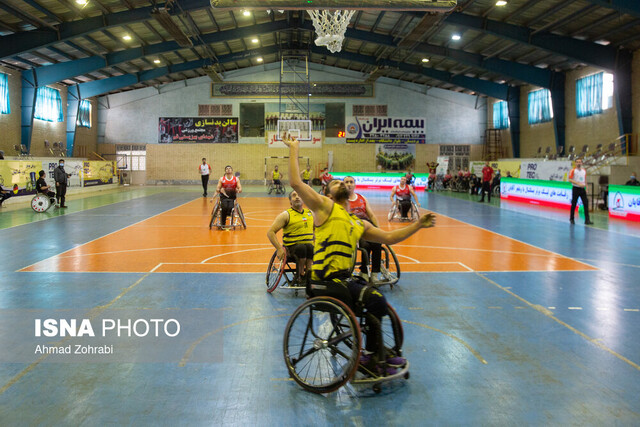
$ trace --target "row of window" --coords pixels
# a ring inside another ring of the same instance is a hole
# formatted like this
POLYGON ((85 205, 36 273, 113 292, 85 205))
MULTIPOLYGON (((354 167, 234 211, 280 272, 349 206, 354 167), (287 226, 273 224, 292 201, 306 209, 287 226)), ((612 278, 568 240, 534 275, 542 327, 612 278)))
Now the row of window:
MULTIPOLYGON (((579 118, 600 114, 605 110, 611 108, 613 103, 613 74, 601 72, 576 80, 576 113, 579 118)), ((551 99, 551 93, 547 88, 528 92, 528 124, 535 124, 547 122, 553 120, 553 111, 551 99)), ((508 106, 506 101, 500 101, 493 104, 493 127, 497 129, 505 129, 509 127, 508 106)))
MULTIPOLYGON (((34 118, 46 121, 55 122, 60 122, 64 121, 62 102, 59 90, 47 87, 42 87, 37 89, 34 118)), ((8 78, 6 74, 0 73, 0 114, 10 114, 8 78)), ((77 118, 77 126, 91 128, 91 103, 87 100, 81 100, 77 118)))

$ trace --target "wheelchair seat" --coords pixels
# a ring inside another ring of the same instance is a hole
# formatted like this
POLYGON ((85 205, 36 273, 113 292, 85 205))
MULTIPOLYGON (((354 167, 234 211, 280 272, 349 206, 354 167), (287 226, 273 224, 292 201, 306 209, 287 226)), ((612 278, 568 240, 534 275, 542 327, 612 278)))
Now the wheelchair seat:
POLYGON ((50 199, 46 194, 38 193, 31 199, 31 206, 34 211, 38 213, 42 213, 47 211, 50 207, 55 205, 55 199, 50 199))
POLYGON ((363 248, 359 247, 358 252, 360 256, 359 260, 356 260, 355 267, 360 266, 361 270, 364 263, 367 273, 359 272, 354 272, 354 275, 358 275, 363 278, 371 285, 377 288, 381 286, 389 285, 391 289, 399 280, 401 272, 398 259, 392 247, 383 243, 381 250, 381 263, 379 273, 373 273, 372 260, 369 255, 369 251, 363 248))
POLYGON ((408 213, 406 218, 401 218, 401 212, 399 200, 395 200, 392 205, 389 211, 388 216, 388 221, 395 221, 393 220, 402 221, 409 221, 413 222, 418 220, 420 216, 419 211, 417 206, 413 200, 411 202, 411 207, 408 213))
POLYGON ((234 200, 234 205, 231 211, 227 217, 230 218, 230 225, 221 224, 221 203, 219 197, 218 197, 215 204, 211 214, 211 218, 209 226, 209 230, 216 226, 218 229, 229 228, 236 229, 236 227, 241 227, 245 230, 247 228, 245 218, 242 210, 237 200, 238 199, 234 200))
MULTIPOLYGON (((331 297, 323 296, 309 299, 296 309, 286 325, 284 339, 284 359, 291 378, 306 390, 316 393, 329 393, 338 389, 347 383, 371 385, 375 393, 379 393, 383 382, 401 378, 409 379, 409 365, 408 361, 396 374, 388 375, 371 370, 360 364, 360 359, 363 343, 361 331, 363 327, 365 315, 356 316, 349 306, 340 300, 331 297)), ((388 305, 388 314, 382 318, 383 343, 387 357, 402 356, 403 333, 402 325, 394 309, 388 305)))
POLYGON ((291 255, 285 246, 285 255, 282 260, 277 257, 277 249, 273 254, 269 263, 266 275, 266 279, 267 293, 273 293, 280 283, 282 283, 281 288, 293 289, 296 297, 300 289, 305 289, 304 284, 300 284, 296 279, 297 275, 297 267, 296 260, 292 254, 291 255))

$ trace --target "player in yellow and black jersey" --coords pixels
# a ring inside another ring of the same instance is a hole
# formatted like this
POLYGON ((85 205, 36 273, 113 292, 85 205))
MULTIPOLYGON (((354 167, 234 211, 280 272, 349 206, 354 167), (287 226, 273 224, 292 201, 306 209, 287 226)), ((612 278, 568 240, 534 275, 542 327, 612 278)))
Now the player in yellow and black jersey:
POLYGON ((278 215, 267 233, 268 238, 277 251, 277 255, 281 260, 284 256, 284 246, 286 250, 296 260, 297 274, 297 281, 301 283, 306 283, 310 272, 313 259, 313 243, 314 239, 313 218, 310 210, 304 208, 302 200, 296 191, 292 191, 289 195, 291 207, 278 215), (279 243, 275 233, 282 229, 283 231, 283 244, 279 243), (298 280, 302 277, 302 281, 298 280))
POLYGON ((327 196, 322 196, 303 183, 300 177, 298 161, 299 142, 289 135, 283 135, 283 141, 289 148, 289 170, 291 178, 291 185, 312 213, 315 227, 315 239, 311 280, 307 290, 309 296, 331 296, 339 299, 357 311, 356 304, 364 307, 369 315, 366 319, 366 342, 365 351, 361 362, 371 368, 375 367, 383 374, 396 374, 395 368, 406 365, 406 360, 400 357, 387 358, 382 340, 381 319, 387 312, 387 301, 377 289, 368 286, 357 278, 351 277, 350 273, 358 240, 362 237, 366 240, 391 245, 402 241, 422 229, 435 226, 435 216, 431 214, 422 215, 418 221, 403 228, 392 231, 385 231, 375 227, 371 223, 361 220, 348 212, 348 189, 342 181, 334 180, 329 183, 327 196))

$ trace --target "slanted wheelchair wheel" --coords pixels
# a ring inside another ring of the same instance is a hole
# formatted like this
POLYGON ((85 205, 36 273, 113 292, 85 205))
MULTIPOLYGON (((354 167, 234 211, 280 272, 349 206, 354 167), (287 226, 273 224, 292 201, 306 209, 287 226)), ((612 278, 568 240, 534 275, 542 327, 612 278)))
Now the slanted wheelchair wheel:
POLYGON ((235 212, 240 220, 243 229, 246 229, 247 227, 244 215, 243 214, 242 210, 239 204, 236 204, 235 206, 236 212, 235 212))
POLYGON ((266 284, 268 293, 272 293, 277 287, 283 275, 286 257, 286 251, 285 256, 281 261, 277 256, 277 250, 272 256, 269 264, 266 276, 266 284))
POLYGON ((210 229, 214 226, 217 218, 220 212, 220 202, 218 201, 217 200, 212 211, 211 218, 209 226, 210 229))
POLYGON ((492 191, 493 195, 499 197, 500 195, 500 185, 496 185, 493 189, 492 191))
POLYGON ((394 218, 397 212, 398 208, 397 203, 394 203, 391 209, 388 214, 388 221, 392 221, 394 218))
POLYGON ((410 213, 411 217, 411 221, 416 221, 419 219, 420 215, 419 210, 415 202, 412 202, 411 207, 410 213))
POLYGON ((393 285, 398 282, 401 273, 398 259, 392 247, 383 244, 382 249, 381 269, 380 270, 385 281, 380 282, 379 285, 393 285))
POLYGON ((402 324, 396 312, 391 305, 387 304, 388 315, 384 316, 382 319, 382 326, 383 342, 387 352, 394 356, 401 356, 404 337, 402 324))
POLYGON ((348 306, 339 300, 328 297, 318 297, 308 300, 296 309, 286 326, 283 345, 284 357, 290 376, 303 388, 314 393, 328 393, 336 390, 348 382, 354 375, 358 367, 362 340, 359 325, 354 314, 348 306))

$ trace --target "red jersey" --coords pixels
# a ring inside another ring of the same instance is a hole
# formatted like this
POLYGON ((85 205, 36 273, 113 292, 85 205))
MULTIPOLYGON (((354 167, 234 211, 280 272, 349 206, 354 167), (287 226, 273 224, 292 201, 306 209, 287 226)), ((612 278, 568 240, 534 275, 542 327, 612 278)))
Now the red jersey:
POLYGON ((399 200, 410 200, 411 196, 411 193, 409 189, 409 186, 407 185, 406 184, 404 188, 401 188, 399 184, 398 186, 395 187, 395 194, 399 200))
POLYGON ((323 184, 327 184, 333 180, 333 176, 332 175, 327 173, 323 173, 320 178, 321 178, 323 184))
POLYGON ((469 171, 465 171, 463 174, 464 177, 469 178, 471 176, 471 172, 469 171))
MULTIPOLYGON (((221 178, 222 182, 222 187, 230 199, 235 199, 236 197, 237 179, 234 175, 231 179, 227 179, 226 175, 221 178)), ((224 197, 224 194, 221 193, 221 197, 224 197)))
POLYGON ((493 170, 490 166, 484 166, 482 170, 483 181, 491 181, 492 176, 494 171, 493 170))
POLYGON ((356 216, 361 219, 365 219, 370 220, 366 212, 366 202, 364 198, 359 194, 355 193, 356 197, 354 201, 349 200, 349 207, 350 212, 356 216))

